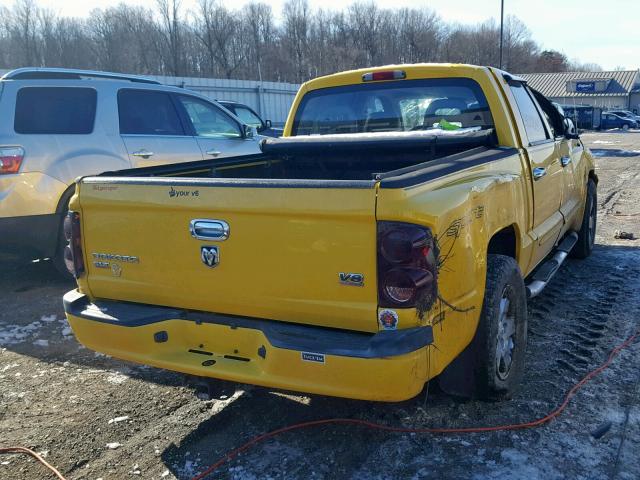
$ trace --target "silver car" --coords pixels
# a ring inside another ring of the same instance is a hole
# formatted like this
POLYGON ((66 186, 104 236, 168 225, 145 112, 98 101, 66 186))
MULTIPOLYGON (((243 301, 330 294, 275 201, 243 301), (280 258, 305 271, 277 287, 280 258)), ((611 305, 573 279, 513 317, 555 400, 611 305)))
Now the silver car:
POLYGON ((77 177, 114 170, 260 153, 259 139, 254 130, 217 103, 192 91, 163 85, 155 81, 141 77, 101 72, 63 69, 23 68, 6 73, 0 80, 0 251, 11 250, 29 251, 39 256, 59 259, 62 248, 62 220, 77 177))

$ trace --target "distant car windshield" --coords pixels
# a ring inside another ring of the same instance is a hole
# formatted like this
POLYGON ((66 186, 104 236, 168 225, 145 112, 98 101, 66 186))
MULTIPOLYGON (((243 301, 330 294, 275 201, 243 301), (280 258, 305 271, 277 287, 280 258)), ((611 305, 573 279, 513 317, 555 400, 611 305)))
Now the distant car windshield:
POLYGON ((250 126, 258 128, 262 128, 262 120, 253 112, 248 108, 243 106, 239 106, 235 105, 234 109, 236 116, 240 118, 242 122, 250 126))
POLYGON ((446 128, 450 129, 472 127, 493 128, 493 120, 485 97, 479 85, 474 80, 463 78, 445 78, 443 79, 407 80, 343 86, 314 90, 304 96, 297 110, 292 131, 292 135, 314 135, 360 133, 365 132, 392 132, 446 128))

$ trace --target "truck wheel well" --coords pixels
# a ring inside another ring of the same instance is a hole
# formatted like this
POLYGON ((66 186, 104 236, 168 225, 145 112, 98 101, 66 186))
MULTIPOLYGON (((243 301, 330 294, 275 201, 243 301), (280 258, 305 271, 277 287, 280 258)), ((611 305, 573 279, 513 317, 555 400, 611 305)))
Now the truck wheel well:
POLYGON ((495 233, 488 243, 487 254, 499 254, 508 256, 517 260, 516 253, 517 255, 516 242, 516 235, 514 227, 512 225, 495 233))
POLYGON ((66 214, 67 205, 71 197, 75 191, 75 183, 72 183, 64 192, 61 196, 59 200, 58 204, 56 208, 56 213, 61 214, 66 214))

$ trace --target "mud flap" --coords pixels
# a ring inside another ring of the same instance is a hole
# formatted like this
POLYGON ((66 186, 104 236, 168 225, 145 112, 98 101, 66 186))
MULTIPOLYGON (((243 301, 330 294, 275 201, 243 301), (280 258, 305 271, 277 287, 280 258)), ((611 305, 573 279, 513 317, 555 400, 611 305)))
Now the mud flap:
POLYGON ((440 389, 449 395, 466 399, 470 399, 474 396, 476 389, 475 376, 476 360, 475 337, 474 339, 443 371, 437 378, 440 389))

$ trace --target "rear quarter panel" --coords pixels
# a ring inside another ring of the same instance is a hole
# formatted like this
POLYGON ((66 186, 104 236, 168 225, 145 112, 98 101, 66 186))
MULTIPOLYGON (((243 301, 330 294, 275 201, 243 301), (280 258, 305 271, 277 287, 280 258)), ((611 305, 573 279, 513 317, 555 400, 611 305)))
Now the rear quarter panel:
POLYGON ((440 298, 421 320, 416 309, 399 310, 399 327, 406 328, 422 324, 432 324, 434 328, 435 349, 430 349, 430 376, 437 374, 470 343, 476 330, 483 301, 486 274, 487 246, 492 236, 505 227, 513 226, 517 239, 516 256, 523 273, 527 267, 531 253, 531 241, 526 233, 531 199, 528 194, 527 176, 521 155, 517 153, 506 158, 461 171, 433 181, 400 188, 389 189, 379 188, 377 220, 402 221, 431 227, 439 247, 438 289, 440 298))

